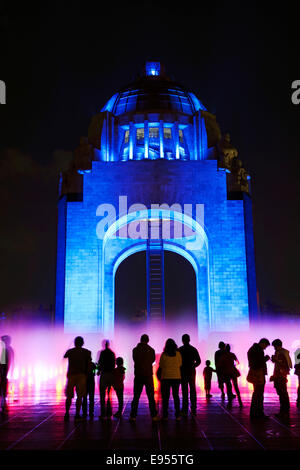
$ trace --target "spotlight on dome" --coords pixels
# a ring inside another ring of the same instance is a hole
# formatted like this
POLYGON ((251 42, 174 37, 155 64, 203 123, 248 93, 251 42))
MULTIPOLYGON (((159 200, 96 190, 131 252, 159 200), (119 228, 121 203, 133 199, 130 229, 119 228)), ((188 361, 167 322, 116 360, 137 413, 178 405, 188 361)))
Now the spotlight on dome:
POLYGON ((159 76, 160 74, 160 68, 161 70, 160 62, 146 62, 146 76, 159 76))

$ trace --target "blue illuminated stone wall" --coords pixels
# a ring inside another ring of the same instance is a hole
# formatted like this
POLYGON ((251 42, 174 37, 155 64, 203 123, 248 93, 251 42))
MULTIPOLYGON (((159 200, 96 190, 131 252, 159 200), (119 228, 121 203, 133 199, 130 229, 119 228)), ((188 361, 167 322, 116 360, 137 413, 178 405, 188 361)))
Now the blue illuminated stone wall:
POLYGON ((208 245, 208 250, 191 251, 187 249, 184 242, 173 243, 169 241, 169 249, 182 250, 182 254, 191 260, 198 271, 198 322, 199 336, 210 331, 227 331, 244 330, 249 327, 249 306, 255 311, 253 295, 256 296, 251 199, 227 200, 226 172, 218 169, 216 160, 187 161, 169 161, 164 159, 152 161, 103 162, 93 162, 91 173, 83 175, 83 202, 60 202, 59 211, 59 243, 58 256, 56 317, 60 322, 63 317, 65 331, 92 332, 110 330, 113 324, 114 295, 113 287, 108 287, 105 295, 106 286, 113 286, 114 271, 119 255, 132 246, 132 250, 145 249, 144 243, 117 239, 110 242, 109 250, 103 251, 102 241, 96 236, 96 227, 100 219, 96 215, 97 206, 104 203, 111 204, 118 208, 119 196, 124 195, 128 197, 128 207, 135 203, 143 203, 149 208, 151 204, 192 204, 194 208, 198 204, 204 204, 204 230, 208 245))
POLYGON ((246 249, 247 271, 248 298, 249 302, 249 308, 250 320, 255 321, 258 317, 258 308, 257 291, 256 280, 255 257, 255 250, 253 232, 253 226, 252 203, 251 198, 246 194, 243 195, 244 209, 245 237, 246 249))

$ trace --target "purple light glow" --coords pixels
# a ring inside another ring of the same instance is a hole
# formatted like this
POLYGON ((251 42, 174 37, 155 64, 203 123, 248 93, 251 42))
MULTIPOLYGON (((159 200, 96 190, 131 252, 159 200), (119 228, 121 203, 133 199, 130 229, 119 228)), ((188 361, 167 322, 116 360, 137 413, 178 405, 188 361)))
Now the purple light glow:
MULTIPOLYGON (((267 337, 270 342, 279 337, 283 342, 283 347, 289 350, 293 365, 295 361, 295 352, 300 346, 300 329, 294 324, 289 325, 279 321, 266 323, 254 326, 249 332, 219 333, 210 334, 207 341, 198 342, 195 326, 189 328, 185 321, 164 328, 160 325, 145 326, 140 324, 117 327, 114 337, 110 339, 111 347, 117 356, 123 356, 126 369, 125 388, 132 391, 133 371, 133 363, 131 357, 132 348, 136 346, 142 333, 147 333, 150 338, 150 344, 155 350, 157 354, 157 359, 154 369, 155 371, 166 339, 172 336, 180 347, 182 334, 186 333, 190 334, 192 344, 198 348, 202 361, 197 371, 197 383, 200 394, 204 394, 203 385, 203 368, 208 358, 214 367, 214 353, 220 340, 230 344, 240 363, 238 367, 241 374, 239 384, 244 393, 252 390, 252 386, 245 380, 248 372, 247 352, 250 346, 262 337, 267 337)), ((57 401, 64 399, 64 388, 66 380, 67 360, 63 359, 64 352, 73 346, 74 335, 66 334, 59 329, 40 327, 30 328, 26 327, 12 328, 5 329, 2 334, 7 334, 11 336, 13 349, 15 354, 14 363, 9 373, 9 400, 13 400, 17 395, 19 399, 24 395, 29 394, 39 397, 45 389, 56 390, 57 401)), ((84 347, 92 351, 92 359, 96 361, 104 337, 98 334, 86 334, 84 347)), ((298 380, 292 369, 288 378, 288 390, 292 396, 296 395, 298 380)), ((218 393, 216 374, 213 374, 212 391, 218 393)), ((267 379, 266 392, 275 393, 273 386, 267 379)), ((268 378, 272 375, 274 364, 268 361, 268 378)), ((271 345, 265 352, 271 356, 274 350, 271 345)), ((97 388, 98 393, 98 379, 96 378, 97 388)), ((155 375, 155 384, 157 387, 157 380, 155 375)))

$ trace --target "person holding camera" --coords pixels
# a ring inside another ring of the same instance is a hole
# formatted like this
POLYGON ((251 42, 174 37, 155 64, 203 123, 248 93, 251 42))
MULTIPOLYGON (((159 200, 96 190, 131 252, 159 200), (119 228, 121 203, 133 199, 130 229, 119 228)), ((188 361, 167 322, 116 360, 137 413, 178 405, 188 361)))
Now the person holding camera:
POLYGON ((247 381, 253 384, 253 391, 250 409, 250 416, 252 419, 261 418, 269 418, 264 413, 263 403, 264 399, 264 390, 266 381, 264 376, 267 375, 267 369, 266 362, 271 358, 267 355, 264 355, 264 351, 270 344, 269 340, 263 337, 258 343, 254 343, 248 351, 247 355, 249 364, 249 372, 247 376, 247 381))

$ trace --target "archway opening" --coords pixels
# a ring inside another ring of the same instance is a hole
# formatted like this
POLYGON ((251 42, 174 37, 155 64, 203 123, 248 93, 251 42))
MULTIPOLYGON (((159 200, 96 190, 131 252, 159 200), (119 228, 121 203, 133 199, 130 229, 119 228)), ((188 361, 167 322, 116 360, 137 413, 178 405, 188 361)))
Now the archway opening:
POLYGON ((191 264, 183 257, 176 253, 168 251, 165 251, 165 308, 165 314, 166 324, 186 324, 192 329, 196 331, 197 327, 197 306, 196 283, 196 274, 191 264))
MULTIPOLYGON (((193 267, 184 257, 165 249, 164 254, 165 305, 165 329, 169 332, 176 333, 177 339, 183 327, 189 328, 187 332, 197 332, 197 308, 196 275, 193 267)), ((119 266, 115 275, 115 330, 117 333, 125 327, 127 332, 129 327, 131 331, 135 330, 138 335, 141 330, 149 331, 147 323, 147 296, 146 251, 141 251, 127 257, 119 266)))

